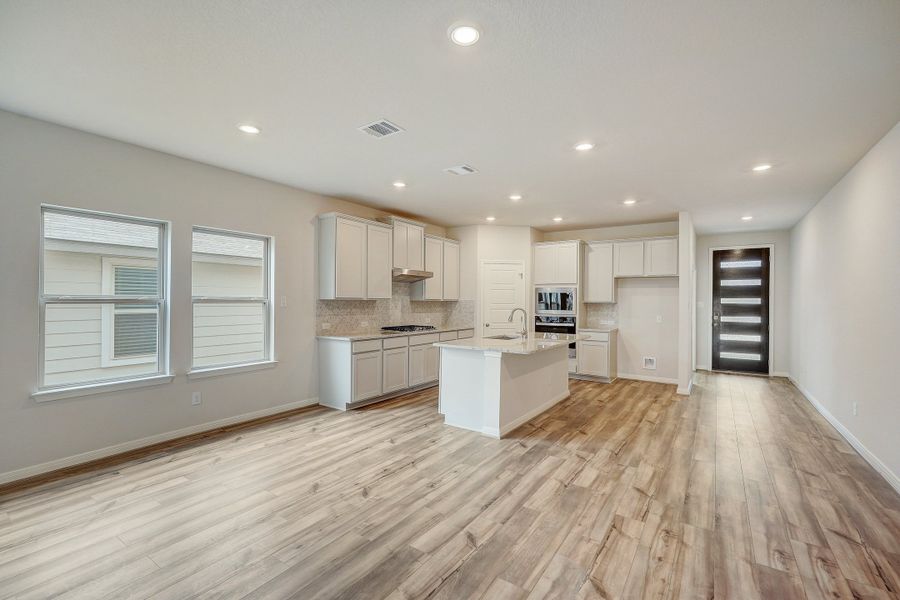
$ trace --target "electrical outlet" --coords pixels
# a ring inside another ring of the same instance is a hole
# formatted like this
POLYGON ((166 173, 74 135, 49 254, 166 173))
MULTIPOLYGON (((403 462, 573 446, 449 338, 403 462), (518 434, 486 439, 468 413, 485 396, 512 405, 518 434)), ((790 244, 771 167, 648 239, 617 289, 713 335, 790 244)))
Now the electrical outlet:
POLYGON ((657 323, 661 323, 663 322, 663 318, 662 315, 657 315, 656 317, 656 321, 657 323))
POLYGON ((859 402, 856 401, 852 402, 852 412, 853 416, 858 416, 858 403, 859 402))
POLYGON ((331 325, 332 324, 323 322, 322 324, 321 322, 321 329, 324 331, 329 330, 331 329, 331 325))
POLYGON ((201 392, 193 392, 192 395, 191 400, 191 404, 194 406, 200 405, 202 401, 201 392))
POLYGON ((285 308, 288 306, 288 301, 287 296, 282 295, 280 299, 280 307, 285 308))

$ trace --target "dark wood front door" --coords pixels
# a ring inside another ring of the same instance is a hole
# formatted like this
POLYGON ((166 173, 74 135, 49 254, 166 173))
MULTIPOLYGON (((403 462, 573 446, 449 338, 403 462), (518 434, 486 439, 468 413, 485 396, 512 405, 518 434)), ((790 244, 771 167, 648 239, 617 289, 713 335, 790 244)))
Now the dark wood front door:
POLYGON ((769 248, 752 248, 713 251, 713 310, 712 333, 712 370, 732 371, 769 374, 769 248))

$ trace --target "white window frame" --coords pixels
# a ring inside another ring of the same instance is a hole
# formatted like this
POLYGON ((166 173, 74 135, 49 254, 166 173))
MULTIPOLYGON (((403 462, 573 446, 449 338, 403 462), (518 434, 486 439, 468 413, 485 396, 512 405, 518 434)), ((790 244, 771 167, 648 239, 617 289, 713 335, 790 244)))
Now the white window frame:
POLYGON ((245 238, 260 241, 264 243, 263 256, 264 263, 263 270, 264 277, 263 288, 266 295, 262 297, 246 297, 198 296, 192 295, 191 338, 190 356, 191 368, 187 375, 193 378, 205 377, 221 373, 246 371, 269 367, 276 364, 274 349, 274 238, 271 236, 203 226, 193 226, 191 233, 192 256, 191 265, 191 280, 193 288, 193 234, 197 232, 245 238), (194 334, 195 308, 197 304, 262 304, 264 319, 264 355, 261 359, 249 362, 224 363, 212 365, 194 366, 194 334))
MULTIPOLYGON (((112 367, 151 363, 157 360, 156 355, 146 355, 121 358, 115 358, 115 304, 104 304, 101 313, 101 367, 107 368, 112 367)), ((147 268, 147 261, 153 259, 111 256, 102 256, 101 261, 101 287, 103 295, 115 295, 115 268, 121 266, 129 266, 147 268)), ((146 309, 147 313, 156 312, 152 309, 146 309)))
POLYGON ((171 224, 167 221, 89 210, 42 204, 39 257, 39 286, 38 295, 39 311, 38 372, 38 389, 32 396, 41 401, 45 400, 97 393, 171 381, 169 337, 170 317, 169 295, 170 283, 170 238, 171 224), (45 259, 45 237, 44 232, 45 214, 49 212, 91 218, 153 226, 158 228, 158 292, 156 296, 128 297, 118 297, 113 294, 87 295, 57 295, 44 293, 45 259), (158 368, 155 372, 52 385, 45 384, 46 327, 46 310, 48 305, 71 305, 100 304, 104 309, 108 304, 111 309, 116 304, 147 304, 156 303, 158 312, 157 354, 151 362, 157 362, 158 368))

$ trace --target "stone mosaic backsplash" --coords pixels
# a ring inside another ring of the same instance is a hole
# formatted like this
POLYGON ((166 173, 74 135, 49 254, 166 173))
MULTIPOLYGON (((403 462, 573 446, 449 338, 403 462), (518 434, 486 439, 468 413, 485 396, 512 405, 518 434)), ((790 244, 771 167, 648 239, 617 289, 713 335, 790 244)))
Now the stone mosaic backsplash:
POLYGON ((613 303, 595 304, 584 304, 583 318, 581 323, 576 324, 580 327, 587 328, 594 328, 606 325, 613 325, 618 323, 617 304, 613 303))
POLYGON ((470 300, 448 301, 411 301, 410 296, 410 283, 393 283, 392 299, 368 300, 318 300, 316 306, 317 334, 327 334, 341 332, 363 331, 390 325, 414 324, 419 325, 432 325, 436 327, 473 327, 475 311, 474 302, 470 300))

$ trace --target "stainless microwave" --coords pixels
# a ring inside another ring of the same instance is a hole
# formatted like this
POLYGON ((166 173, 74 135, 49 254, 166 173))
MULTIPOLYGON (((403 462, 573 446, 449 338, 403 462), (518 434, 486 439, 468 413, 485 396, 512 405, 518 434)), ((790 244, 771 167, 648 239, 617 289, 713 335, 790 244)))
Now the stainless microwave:
POLYGON ((539 287, 535 289, 536 296, 535 299, 535 313, 538 315, 573 316, 576 314, 576 309, 577 305, 575 288, 553 288, 539 287))

